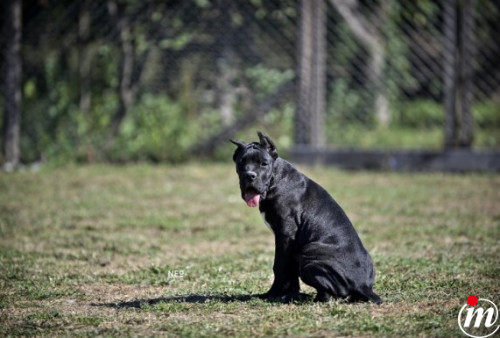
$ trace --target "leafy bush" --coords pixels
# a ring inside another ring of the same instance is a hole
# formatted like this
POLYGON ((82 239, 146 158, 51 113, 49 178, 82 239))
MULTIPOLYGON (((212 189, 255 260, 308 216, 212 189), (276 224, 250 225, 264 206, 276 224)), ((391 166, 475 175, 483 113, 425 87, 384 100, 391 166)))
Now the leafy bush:
POLYGON ((176 162, 186 159, 186 151, 196 140, 208 120, 212 119, 213 114, 208 113, 199 117, 191 117, 185 112, 180 103, 174 102, 164 95, 145 94, 130 112, 123 122, 114 150, 111 155, 113 160, 144 160, 176 162))
POLYGON ((477 126, 481 128, 488 129, 500 129, 500 102, 492 100, 478 103, 474 105, 473 109, 474 119, 477 126))
POLYGON ((245 74, 252 84, 256 93, 257 100, 265 99, 268 95, 272 94, 278 87, 294 77, 294 72, 291 70, 286 70, 282 71, 280 70, 267 67, 261 64, 257 64, 257 65, 250 67, 246 70, 245 74))
POLYGON ((401 126, 404 127, 420 128, 439 127, 443 126, 444 120, 444 109, 442 103, 428 100, 419 100, 417 101, 413 101, 406 103, 400 105, 399 115, 395 116, 396 120, 395 122, 401 126))
MULTIPOLYGON (((428 100, 419 100, 401 104, 401 107, 399 111, 399 116, 396 116, 396 120, 399 125, 407 127, 421 128, 435 126, 443 127, 444 121, 444 108, 442 103, 428 100)), ((500 128, 500 103, 491 100, 474 104, 472 109, 476 126, 482 129, 493 129, 500 128)))
POLYGON ((342 79, 334 81, 331 88, 327 111, 327 122, 330 127, 349 124, 355 124, 372 125, 374 121, 373 114, 368 114, 367 110, 366 99, 358 91, 350 89, 346 80, 342 79))

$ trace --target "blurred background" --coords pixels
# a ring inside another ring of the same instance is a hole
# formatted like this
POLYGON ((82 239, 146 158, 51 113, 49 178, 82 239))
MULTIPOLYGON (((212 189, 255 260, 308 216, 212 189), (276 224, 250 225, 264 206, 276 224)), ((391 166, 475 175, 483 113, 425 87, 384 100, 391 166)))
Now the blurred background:
POLYGON ((226 142, 231 137, 254 141, 256 129, 264 131, 273 137, 280 148, 291 151, 294 147, 368 149, 498 149, 500 144, 500 2, 489 0, 177 0, 154 1, 133 0, 2 0, 1 7, 0 63, 1 67, 2 153, 0 163, 15 165, 39 161, 68 162, 126 162, 130 161, 177 162, 200 156, 215 159, 228 159, 233 147, 226 142))

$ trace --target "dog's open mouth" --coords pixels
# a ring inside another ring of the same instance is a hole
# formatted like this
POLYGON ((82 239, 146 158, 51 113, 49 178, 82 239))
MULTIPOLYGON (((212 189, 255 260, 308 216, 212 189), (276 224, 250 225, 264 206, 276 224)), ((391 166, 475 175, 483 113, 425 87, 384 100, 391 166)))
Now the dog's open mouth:
POLYGON ((249 207, 257 207, 259 204, 260 199, 261 195, 257 190, 253 188, 250 188, 245 191, 244 196, 243 196, 245 201, 249 207))

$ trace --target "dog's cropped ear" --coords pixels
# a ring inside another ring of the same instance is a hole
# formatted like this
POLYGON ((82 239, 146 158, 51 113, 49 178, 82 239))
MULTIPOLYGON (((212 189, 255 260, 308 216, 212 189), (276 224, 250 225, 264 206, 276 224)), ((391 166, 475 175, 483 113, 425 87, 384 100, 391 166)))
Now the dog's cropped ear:
POLYGON ((278 155, 275 144, 274 143, 270 138, 264 135, 260 132, 256 133, 258 134, 260 142, 260 145, 266 149, 271 156, 275 159, 279 156, 278 155))
POLYGON ((233 155, 233 161, 236 162, 237 155, 239 150, 243 150, 247 145, 246 143, 239 141, 237 141, 230 139, 230 142, 234 144, 238 147, 233 155))
POLYGON ((244 143, 245 142, 237 141, 230 139, 230 142, 234 144, 239 148, 244 148, 248 145, 244 143))

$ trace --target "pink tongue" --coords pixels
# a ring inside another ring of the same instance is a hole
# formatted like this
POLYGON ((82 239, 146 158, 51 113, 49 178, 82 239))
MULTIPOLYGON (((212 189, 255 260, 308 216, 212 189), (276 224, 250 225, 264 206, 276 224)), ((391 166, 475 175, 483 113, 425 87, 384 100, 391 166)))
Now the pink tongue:
POLYGON ((244 196, 246 202, 249 207, 257 207, 259 204, 260 196, 261 195, 256 192, 246 192, 244 196))

